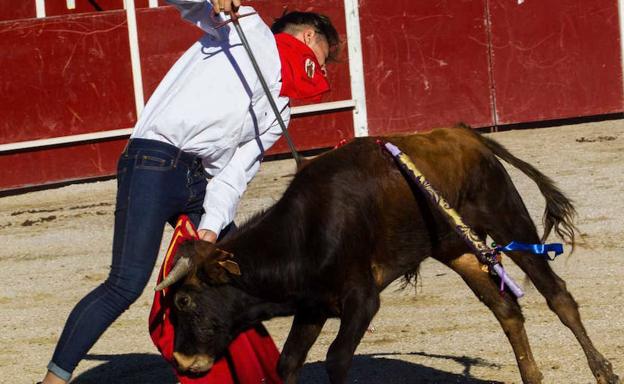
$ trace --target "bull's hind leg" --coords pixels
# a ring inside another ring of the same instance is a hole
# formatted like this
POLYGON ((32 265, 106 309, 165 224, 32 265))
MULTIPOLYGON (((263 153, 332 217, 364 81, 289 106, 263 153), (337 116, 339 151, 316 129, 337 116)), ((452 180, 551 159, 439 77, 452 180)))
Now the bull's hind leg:
POLYGON ((493 279, 481 269, 481 265, 473 254, 465 254, 454 259, 443 262, 460 275, 475 294, 494 314, 509 340, 514 352, 523 382, 533 384, 542 383, 542 375, 533 357, 524 326, 524 319, 521 309, 516 300, 509 295, 501 295, 497 286, 493 279))
POLYGON ((285 384, 296 384, 300 370, 304 363, 309 350, 316 340, 322 329, 327 317, 315 311, 308 311, 298 310, 294 316, 293 323, 279 360, 278 371, 285 384))
MULTIPOLYGON (((551 310, 556 313, 562 323, 571 330, 579 342, 587 358, 591 371, 599 384, 615 384, 620 382, 617 376, 613 372, 611 363, 600 354, 594 346, 587 333, 582 323, 578 309, 578 305, 566 288, 565 282, 554 273, 547 261, 538 256, 521 252, 509 252, 508 254, 513 260, 528 276, 534 285, 545 298, 551 310)), ((513 220, 508 221, 512 225, 504 227, 505 220, 498 220, 495 225, 487 231, 498 244, 506 244, 512 240, 530 243, 539 243, 540 241, 534 226, 527 213, 526 208, 522 207, 515 207, 506 212, 521 212, 516 214, 513 220)))
POLYGON ((615 384, 620 383, 618 376, 613 373, 611 363, 595 348, 582 323, 577 303, 567 290, 565 282, 555 274, 546 261, 534 255, 518 252, 512 253, 508 254, 528 276, 539 291, 545 298, 551 310, 556 313, 562 323, 571 330, 579 342, 587 358, 591 371, 599 384, 615 384))
POLYGON ((380 299, 371 277, 370 284, 363 286, 355 286, 343 296, 341 306, 340 326, 338 334, 336 338, 332 343, 328 351, 326 361, 326 367, 331 384, 341 384, 346 382, 349 368, 350 368, 355 350, 360 341, 367 329, 372 319, 379 308, 380 299))

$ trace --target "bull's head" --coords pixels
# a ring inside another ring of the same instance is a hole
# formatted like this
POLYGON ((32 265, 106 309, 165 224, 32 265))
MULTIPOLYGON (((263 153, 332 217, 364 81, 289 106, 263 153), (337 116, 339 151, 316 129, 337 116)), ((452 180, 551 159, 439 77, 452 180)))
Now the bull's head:
POLYGON ((198 240, 183 242, 178 251, 178 258, 174 267, 164 280, 155 289, 161 290, 174 285, 169 294, 173 294, 172 320, 175 328, 174 358, 180 370, 201 373, 208 371, 218 357, 224 354, 232 338, 231 333, 232 321, 238 309, 233 306, 237 303, 235 292, 228 284, 232 275, 241 275, 240 270, 231 253, 222 250, 210 243, 198 240))

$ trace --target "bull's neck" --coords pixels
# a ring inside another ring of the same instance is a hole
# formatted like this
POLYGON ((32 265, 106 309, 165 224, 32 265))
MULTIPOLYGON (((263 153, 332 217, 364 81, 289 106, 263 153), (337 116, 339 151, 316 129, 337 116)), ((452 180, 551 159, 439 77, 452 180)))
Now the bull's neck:
POLYGON ((292 218, 283 210, 271 210, 242 227, 235 235, 219 244, 223 249, 232 253, 241 270, 241 276, 235 277, 233 284, 245 292, 268 302, 281 303, 293 300, 292 294, 295 290, 297 262, 302 256, 302 244, 298 236, 300 228, 294 228, 292 218))
POLYGON ((264 321, 283 316, 292 316, 295 312, 295 304, 288 302, 276 303, 266 301, 254 296, 242 292, 246 297, 239 301, 240 305, 233 318, 231 330, 233 334, 237 334, 264 321))

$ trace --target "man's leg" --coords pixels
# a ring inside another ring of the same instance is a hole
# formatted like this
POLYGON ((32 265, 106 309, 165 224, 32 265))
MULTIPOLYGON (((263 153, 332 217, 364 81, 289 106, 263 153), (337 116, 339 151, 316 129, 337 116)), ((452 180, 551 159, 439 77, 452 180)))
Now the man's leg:
MULTIPOLYGON (((117 318, 140 296, 151 275, 158 253, 166 220, 174 211, 183 209, 188 198, 185 193, 187 176, 187 169, 183 167, 171 168, 167 156, 162 156, 165 161, 160 168, 153 164, 141 166, 141 162, 136 160, 137 155, 131 151, 121 159, 118 174, 118 188, 113 245, 113 259, 108 279, 82 299, 71 312, 48 368, 54 375, 67 382, 79 362, 107 328, 117 318)), ((149 156, 152 160, 157 153, 154 153, 149 156)))

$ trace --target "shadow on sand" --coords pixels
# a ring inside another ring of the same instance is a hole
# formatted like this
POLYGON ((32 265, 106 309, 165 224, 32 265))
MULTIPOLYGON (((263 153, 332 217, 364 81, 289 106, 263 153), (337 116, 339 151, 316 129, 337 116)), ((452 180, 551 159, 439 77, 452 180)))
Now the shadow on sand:
MULTIPOLYGON (((378 384, 382 383, 403 384, 411 383, 444 384, 448 383, 471 384, 504 384, 498 381, 486 381, 472 377, 470 371, 472 367, 483 366, 497 368, 497 366, 478 358, 463 357, 444 355, 434 355, 418 352, 404 354, 389 354, 359 355, 354 358, 348 382, 362 384, 378 384), (456 374, 417 364, 395 359, 401 356, 420 356, 451 360, 464 366, 463 373, 456 374)), ((176 384, 177 380, 171 368, 158 354, 95 355, 91 354, 85 359, 90 360, 102 361, 102 364, 83 373, 74 378, 72 384, 94 384, 105 383, 128 384, 176 384)), ((304 365, 299 382, 303 384, 323 384, 328 382, 327 376, 323 362, 315 362, 304 365)))
POLYGON ((175 376, 172 368, 160 355, 154 354, 136 354, 104 355, 88 354, 85 360, 102 362, 103 363, 78 375, 72 380, 71 384, 99 384, 103 383, 128 384, 145 384, 149 383, 160 384, 176 384, 177 380, 175 376))

